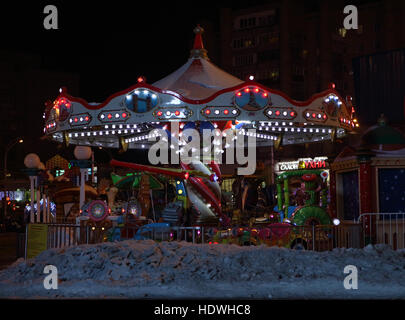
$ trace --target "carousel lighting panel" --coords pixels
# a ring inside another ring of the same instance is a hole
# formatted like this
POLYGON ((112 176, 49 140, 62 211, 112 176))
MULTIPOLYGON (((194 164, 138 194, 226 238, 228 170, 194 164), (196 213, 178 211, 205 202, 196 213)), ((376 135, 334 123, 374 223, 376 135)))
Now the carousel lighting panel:
POLYGON ((307 121, 316 122, 325 122, 328 118, 326 114, 326 113, 316 110, 306 109, 308 110, 303 111, 303 115, 304 117, 307 121))
POLYGON ((153 112, 153 116, 160 120, 169 120, 186 119, 190 117, 192 113, 187 107, 170 107, 166 108, 160 108, 153 112))
POLYGON ((297 112, 291 108, 290 108, 270 107, 265 110, 265 114, 268 118, 272 119, 285 120, 292 120, 296 118, 297 114, 297 112))
POLYGON ((78 126, 88 124, 90 123, 92 118, 91 117, 88 113, 84 113, 82 114, 78 114, 74 115, 69 118, 69 122, 70 126, 78 126))
POLYGON ((51 132, 55 130, 56 128, 56 122, 54 121, 50 121, 52 122, 48 122, 45 127, 46 131, 51 132))
POLYGON ((232 106, 207 106, 201 110, 202 115, 206 118, 209 119, 232 119, 238 116, 240 113, 239 109, 236 108, 232 106))
POLYGON ((126 121, 130 116, 129 112, 125 110, 107 110, 109 111, 104 111, 100 113, 99 113, 98 117, 101 123, 109 123, 126 121))

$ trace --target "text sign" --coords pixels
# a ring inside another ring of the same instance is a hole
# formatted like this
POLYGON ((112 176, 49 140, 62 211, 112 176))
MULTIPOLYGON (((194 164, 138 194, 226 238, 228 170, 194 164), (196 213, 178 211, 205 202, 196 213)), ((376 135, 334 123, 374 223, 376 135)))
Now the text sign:
POLYGON ((280 172, 296 170, 303 169, 316 169, 327 168, 327 157, 317 157, 313 158, 301 158, 295 161, 278 162, 275 166, 275 172, 280 172))
POLYGON ((47 249, 47 243, 48 225, 44 224, 28 224, 27 243, 27 259, 35 258, 38 254, 47 249))

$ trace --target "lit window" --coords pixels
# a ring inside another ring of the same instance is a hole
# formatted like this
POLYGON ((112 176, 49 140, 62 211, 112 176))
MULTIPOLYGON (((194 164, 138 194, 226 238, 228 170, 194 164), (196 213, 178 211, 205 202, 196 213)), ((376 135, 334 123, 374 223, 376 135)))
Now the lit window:
POLYGON ((343 38, 345 38, 346 34, 347 34, 347 30, 344 28, 339 28, 338 31, 339 35, 343 38))

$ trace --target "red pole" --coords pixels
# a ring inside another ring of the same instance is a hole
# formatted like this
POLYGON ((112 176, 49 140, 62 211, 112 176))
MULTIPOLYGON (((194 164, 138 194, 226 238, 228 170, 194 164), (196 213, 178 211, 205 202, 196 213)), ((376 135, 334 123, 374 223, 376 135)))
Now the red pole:
MULTIPOLYGON (((371 180, 372 174, 371 161, 365 162, 360 162, 360 184, 359 188, 360 200, 360 214, 367 213, 371 213, 372 209, 372 204, 371 206, 372 198, 372 187, 371 180)), ((364 225, 363 223, 365 229, 364 232, 366 236, 373 237, 375 234, 375 224, 371 216, 367 215, 363 217, 364 225)))
POLYGON ((329 213, 331 217, 332 218, 337 218, 336 199, 336 172, 331 169, 330 172, 330 194, 329 213))
POLYGON ((141 171, 160 174, 167 175, 175 177, 182 179, 187 179, 190 173, 186 172, 176 171, 173 170, 156 167, 154 167, 143 165, 132 163, 127 162, 119 161, 113 159, 113 160, 110 161, 110 165, 113 166, 118 166, 125 167, 141 171))

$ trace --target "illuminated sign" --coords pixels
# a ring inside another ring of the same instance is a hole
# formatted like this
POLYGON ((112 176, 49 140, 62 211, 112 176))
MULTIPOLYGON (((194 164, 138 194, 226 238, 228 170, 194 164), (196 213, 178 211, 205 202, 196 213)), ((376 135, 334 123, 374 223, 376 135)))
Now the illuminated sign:
MULTIPOLYGON (((6 191, 6 197, 9 197, 10 200, 15 201, 23 201, 24 199, 24 192, 22 191, 16 190, 18 191, 6 191)), ((4 191, 0 191, 0 200, 3 200, 4 196, 4 191)))
POLYGON ((316 169, 327 168, 328 166, 327 159, 329 158, 325 157, 316 157, 314 158, 301 158, 295 161, 278 162, 275 166, 275 172, 278 173, 286 171, 305 169, 316 169))

